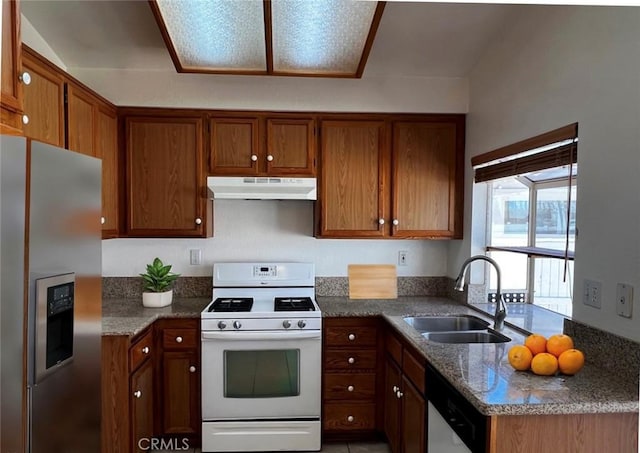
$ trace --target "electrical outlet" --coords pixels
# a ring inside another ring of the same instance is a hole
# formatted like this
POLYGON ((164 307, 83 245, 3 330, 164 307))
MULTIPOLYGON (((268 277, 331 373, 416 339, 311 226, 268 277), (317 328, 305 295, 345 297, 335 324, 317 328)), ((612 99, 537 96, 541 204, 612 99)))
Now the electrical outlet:
POLYGON ((407 258, 408 252, 406 251, 399 251, 398 254, 398 265, 401 266, 407 266, 407 258))
POLYGON ((618 315, 622 317, 631 318, 632 316, 633 294, 633 286, 626 284, 622 283, 618 283, 616 291, 616 310, 618 315))
POLYGON ((200 249, 191 249, 190 252, 190 264, 193 265, 200 265, 202 262, 202 250, 200 249))
POLYGON ((594 280, 585 279, 583 289, 583 303, 592 307, 600 309, 601 308, 602 288, 602 283, 594 280))

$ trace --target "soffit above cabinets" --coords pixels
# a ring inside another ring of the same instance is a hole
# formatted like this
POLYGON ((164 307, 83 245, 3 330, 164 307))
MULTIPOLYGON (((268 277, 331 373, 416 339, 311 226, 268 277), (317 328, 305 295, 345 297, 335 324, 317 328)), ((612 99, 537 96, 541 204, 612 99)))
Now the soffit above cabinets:
POLYGON ((148 0, 177 71, 184 73, 201 73, 358 78, 362 75, 386 2, 350 0, 192 0, 186 2, 172 0, 148 0))

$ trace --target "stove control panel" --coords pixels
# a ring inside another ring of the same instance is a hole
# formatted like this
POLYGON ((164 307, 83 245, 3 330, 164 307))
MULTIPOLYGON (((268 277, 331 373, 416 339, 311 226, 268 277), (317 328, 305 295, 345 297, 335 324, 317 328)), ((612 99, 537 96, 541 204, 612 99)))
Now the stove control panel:
POLYGON ((255 265, 253 268, 253 277, 277 277, 277 265, 255 265))

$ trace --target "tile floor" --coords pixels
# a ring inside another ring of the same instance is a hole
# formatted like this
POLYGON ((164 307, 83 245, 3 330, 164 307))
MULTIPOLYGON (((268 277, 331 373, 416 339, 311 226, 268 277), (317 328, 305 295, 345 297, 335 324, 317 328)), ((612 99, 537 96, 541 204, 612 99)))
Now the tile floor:
MULTIPOLYGON (((321 453, 391 453, 388 444, 381 442, 357 442, 355 443, 324 443, 322 447, 321 453)), ((186 451, 183 450, 178 453, 201 453, 201 449, 198 448, 186 451)), ((174 451, 167 450, 158 453, 174 453, 174 451)), ((297 453, 295 452, 288 452, 291 453, 297 453)))

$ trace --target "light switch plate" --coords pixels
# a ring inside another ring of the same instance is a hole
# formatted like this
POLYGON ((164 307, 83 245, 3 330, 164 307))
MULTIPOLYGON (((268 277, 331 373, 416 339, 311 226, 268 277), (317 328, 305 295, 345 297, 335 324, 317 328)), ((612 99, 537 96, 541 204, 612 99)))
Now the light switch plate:
POLYGON ((190 252, 190 264, 193 265, 200 265, 202 262, 202 250, 200 249, 191 249, 190 252))
POLYGON ((632 317, 633 293, 633 286, 626 284, 622 283, 618 283, 616 290, 616 310, 618 315, 623 317, 630 318, 632 317))

